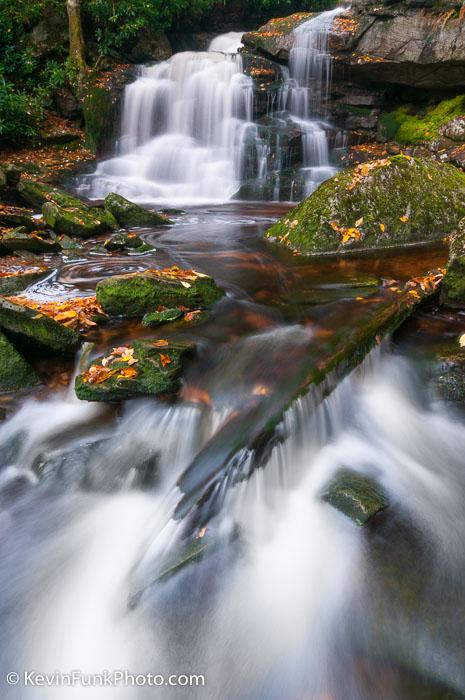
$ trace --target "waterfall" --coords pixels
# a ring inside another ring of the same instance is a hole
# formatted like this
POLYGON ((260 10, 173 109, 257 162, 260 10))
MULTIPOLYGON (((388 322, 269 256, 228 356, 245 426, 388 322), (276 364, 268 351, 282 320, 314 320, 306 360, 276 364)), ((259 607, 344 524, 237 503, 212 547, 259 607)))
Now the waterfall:
POLYGON ((141 67, 139 78, 125 89, 121 135, 118 145, 118 157, 100 163, 92 180, 91 194, 98 199, 113 190, 138 201, 195 203, 199 201, 224 201, 230 198, 238 188, 248 133, 252 129, 253 95, 253 81, 242 72, 242 60, 237 51, 240 44, 241 33, 230 33, 213 39, 208 52, 184 52, 176 54, 169 60, 155 65, 141 67))
POLYGON ((109 191, 116 191, 133 200, 148 203, 195 204, 209 202, 223 202, 235 196, 244 196, 241 186, 246 181, 250 186, 245 198, 286 199, 300 198, 314 190, 319 183, 333 174, 326 132, 329 126, 324 122, 331 77, 331 58, 328 52, 328 36, 334 17, 344 9, 338 8, 315 17, 294 29, 294 46, 290 51, 289 69, 282 69, 283 84, 276 99, 269 98, 269 115, 273 116, 277 107, 300 131, 302 143, 302 167, 297 170, 295 183, 287 191, 282 187, 281 172, 287 167, 280 136, 254 122, 254 80, 243 72, 241 33, 231 32, 213 39, 207 52, 182 52, 161 63, 139 67, 139 77, 125 89, 122 111, 121 131, 116 156, 99 164, 94 174, 87 179, 89 196, 102 199, 109 191), (271 133, 275 134, 274 146, 270 146, 271 133), (272 181, 266 194, 264 183, 272 181))

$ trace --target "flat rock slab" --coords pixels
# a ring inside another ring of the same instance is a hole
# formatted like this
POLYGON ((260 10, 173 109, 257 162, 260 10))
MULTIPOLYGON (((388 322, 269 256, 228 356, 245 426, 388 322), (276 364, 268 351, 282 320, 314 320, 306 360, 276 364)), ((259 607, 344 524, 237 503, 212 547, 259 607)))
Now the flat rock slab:
POLYGON ((3 235, 0 240, 0 247, 12 252, 19 251, 25 251, 37 254, 52 254, 61 251, 61 246, 59 242, 39 235, 39 232, 30 232, 24 227, 19 228, 3 235))
POLYGON ((25 290, 30 285, 48 275, 50 271, 47 267, 43 269, 38 269, 19 271, 15 273, 0 275, 0 295, 14 294, 25 290))
POLYGON ((359 526, 365 525, 373 516, 389 506, 389 497, 375 481, 368 477, 349 470, 341 470, 331 482, 322 494, 322 500, 341 512, 349 518, 359 526))
POLYGON ((25 337, 40 346, 59 352, 70 353, 76 351, 81 341, 79 333, 55 321, 49 317, 25 306, 12 302, 7 299, 0 299, 0 327, 11 332, 25 337))
POLYGON ((181 385, 182 375, 185 364, 194 355, 195 347, 192 343, 182 342, 169 342, 165 340, 136 340, 129 346, 115 348, 105 356, 99 358, 84 372, 77 376, 75 383, 76 394, 79 399, 90 401, 117 401, 144 396, 154 396, 178 391, 181 385))
POLYGON ((121 227, 126 228, 146 228, 156 226, 173 224, 173 222, 165 216, 159 214, 148 210, 115 193, 110 193, 105 199, 105 209, 111 213, 121 227))
POLYGON ((97 300, 106 313, 114 316, 137 317, 156 310, 160 306, 172 307, 180 305, 193 309, 208 307, 221 298, 225 294, 216 284, 212 277, 192 270, 182 270, 176 267, 159 270, 148 270, 144 272, 111 277, 101 281, 97 284, 96 291, 97 300))

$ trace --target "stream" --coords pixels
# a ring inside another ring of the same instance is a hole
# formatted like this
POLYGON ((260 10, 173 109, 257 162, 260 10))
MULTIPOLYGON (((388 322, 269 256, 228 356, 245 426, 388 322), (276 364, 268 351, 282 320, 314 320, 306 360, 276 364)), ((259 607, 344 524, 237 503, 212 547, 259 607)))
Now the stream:
MULTIPOLYGON (((19 683, 2 684, 1 700, 188 698, 214 700, 457 700, 465 697, 465 643, 463 627, 465 543, 465 420, 461 410, 438 399, 424 353, 431 325, 440 323, 433 302, 398 334, 379 343, 356 368, 295 397, 310 358, 321 358, 335 333, 363 321, 373 306, 386 300, 392 279, 401 283, 444 264, 448 252, 441 248, 354 258, 303 258, 264 240, 263 232, 291 208, 290 202, 238 201, 231 198, 244 181, 244 153, 253 138, 256 162, 248 166, 263 183, 269 175, 265 144, 252 120, 250 83, 239 67, 238 36, 228 34, 200 55, 179 54, 163 64, 142 68, 140 77, 127 89, 118 154, 78 181, 77 190, 97 200, 113 189, 146 204, 182 205, 184 211, 173 214, 175 225, 140 232, 156 251, 139 255, 88 251, 59 265, 50 276, 27 289, 30 298, 54 299, 93 294, 97 281, 119 273, 176 265, 210 274, 227 293, 197 325, 178 322, 150 330, 133 320, 114 320, 88 333, 92 345, 76 361, 47 366, 47 383, 32 394, 1 398, 8 416, 0 425, 0 675, 19 673, 19 683), (81 402, 75 397, 72 380, 82 360, 139 337, 188 339, 198 346, 177 400, 139 399, 117 405, 81 402), (374 478, 390 497, 389 510, 363 529, 321 499, 325 487, 342 467, 374 478), (41 685, 25 682, 24 671, 49 675, 41 685)), ((331 78, 325 43, 328 24, 341 9, 323 14, 308 34, 301 29, 281 98, 289 116, 301 123, 306 156, 297 178, 306 195, 334 171, 321 99, 313 99, 309 76, 326 85, 331 78)), ((461 318, 443 319, 442 338, 457 337, 461 318)))

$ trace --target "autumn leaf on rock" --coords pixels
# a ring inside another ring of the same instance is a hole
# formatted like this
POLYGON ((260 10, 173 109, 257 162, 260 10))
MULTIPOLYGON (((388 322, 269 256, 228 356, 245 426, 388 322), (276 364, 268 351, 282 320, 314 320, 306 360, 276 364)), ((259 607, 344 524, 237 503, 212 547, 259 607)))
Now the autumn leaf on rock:
POLYGON ((163 367, 165 367, 170 364, 171 364, 171 359, 168 355, 161 353, 160 354, 160 360, 163 367))
POLYGON ((160 340, 155 341, 151 344, 155 347, 165 347, 169 345, 168 341, 164 339, 160 339, 160 340))
POLYGON ((117 375, 117 379, 131 379, 136 377, 137 375, 137 371, 136 369, 132 367, 128 367, 121 370, 119 374, 117 375))

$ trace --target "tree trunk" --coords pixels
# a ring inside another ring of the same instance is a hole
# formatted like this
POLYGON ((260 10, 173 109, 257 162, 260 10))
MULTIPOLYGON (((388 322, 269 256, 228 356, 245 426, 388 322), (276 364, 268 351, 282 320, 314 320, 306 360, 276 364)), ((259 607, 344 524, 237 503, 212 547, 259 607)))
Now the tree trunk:
POLYGON ((78 79, 81 84, 86 69, 85 50, 85 46, 82 28, 80 8, 80 0, 67 0, 67 8, 69 25, 70 58, 73 65, 78 70, 78 79))

